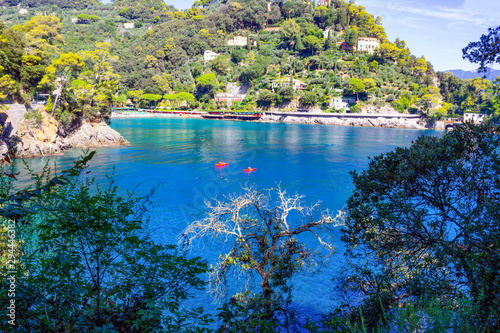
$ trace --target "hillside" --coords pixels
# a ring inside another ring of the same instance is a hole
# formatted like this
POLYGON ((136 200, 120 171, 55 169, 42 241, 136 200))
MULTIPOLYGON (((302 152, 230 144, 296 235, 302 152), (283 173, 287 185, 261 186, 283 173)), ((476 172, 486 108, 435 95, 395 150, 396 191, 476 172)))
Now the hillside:
MULTIPOLYGON (((85 9, 54 7, 55 3, 65 0, 46 0, 33 10, 27 1, 20 6, 28 12, 21 15, 15 6, 1 14, 8 27, 14 23, 33 25, 31 15, 45 13, 59 20, 58 32, 64 42, 54 46, 50 55, 37 65, 46 67, 59 53, 98 52, 98 43, 107 42, 106 50, 114 60, 107 63, 115 76, 113 92, 107 91, 107 101, 124 105, 128 102, 143 106, 158 105, 169 108, 205 109, 264 110, 272 109, 289 111, 319 109, 325 112, 361 112, 389 106, 402 113, 419 113, 432 119, 460 114, 472 108, 488 110, 491 95, 482 93, 492 87, 489 82, 460 80, 458 84, 450 84, 450 78, 442 74, 436 76, 431 63, 422 56, 413 55, 403 40, 397 39, 392 42, 387 39, 380 17, 375 17, 360 6, 340 0, 314 2, 310 4, 304 1, 270 2, 263 0, 246 0, 196 1, 189 10, 180 11, 157 0, 132 1, 128 0, 116 0, 111 4, 103 4, 92 1, 73 2, 85 9), (234 88, 242 85, 249 87, 244 92, 234 88)), ((58 101, 61 114, 75 111, 73 100, 82 86, 73 84, 75 79, 82 80, 84 71, 80 69, 65 84, 66 91, 58 101)), ((41 79, 43 72, 38 67, 35 78, 31 79, 29 93, 32 97, 37 92, 50 93, 50 85, 40 86, 36 81, 41 79)), ((11 98, 26 100, 27 95, 11 93, 11 98)), ((20 82, 20 73, 15 81, 20 82)))

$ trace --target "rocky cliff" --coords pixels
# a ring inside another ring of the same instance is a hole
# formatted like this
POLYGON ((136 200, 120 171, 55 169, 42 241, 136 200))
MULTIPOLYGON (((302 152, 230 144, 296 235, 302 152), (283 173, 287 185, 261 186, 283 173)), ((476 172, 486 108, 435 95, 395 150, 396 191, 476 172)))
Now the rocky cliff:
POLYGON ((349 126, 374 127, 395 128, 418 129, 444 129, 444 123, 439 121, 431 123, 423 119, 417 115, 389 114, 339 114, 317 113, 302 113, 296 112, 292 113, 276 112, 267 112, 262 116, 261 120, 265 122, 282 122, 293 123, 316 124, 326 125, 349 126))
POLYGON ((86 148, 108 146, 128 145, 129 143, 117 132, 103 122, 84 122, 77 128, 68 132, 62 131, 59 122, 43 110, 39 110, 41 117, 41 122, 35 126, 32 122, 28 120, 23 116, 19 122, 19 110, 17 108, 10 108, 0 119, 0 123, 3 127, 2 134, 0 138, 0 158, 4 158, 9 149, 15 152, 15 157, 29 157, 62 154, 66 149, 73 148, 86 148))

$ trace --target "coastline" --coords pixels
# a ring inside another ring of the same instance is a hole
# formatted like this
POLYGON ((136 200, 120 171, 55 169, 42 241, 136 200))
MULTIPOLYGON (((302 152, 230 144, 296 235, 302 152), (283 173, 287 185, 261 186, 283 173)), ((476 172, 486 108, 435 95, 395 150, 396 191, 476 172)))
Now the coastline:
POLYGON ((135 118, 197 118, 201 120, 202 116, 198 114, 175 114, 159 113, 137 112, 127 112, 119 113, 113 112, 111 116, 112 119, 135 118))
POLYGON ((0 134, 0 160, 6 160, 10 159, 9 154, 13 153, 13 158, 28 158, 33 157, 63 155, 66 150, 74 148, 81 148, 114 147, 130 144, 119 133, 110 127, 103 121, 82 121, 77 128, 72 129, 71 131, 65 130, 58 121, 43 109, 39 110, 41 117, 39 124, 33 124, 30 120, 25 118, 27 111, 25 105, 12 104, 8 104, 8 109, 3 113, 3 117, 0 122, 3 128, 0 134))
MULTIPOLYGON (((430 122, 417 115, 399 114, 400 113, 388 114, 374 114, 370 113, 362 114, 313 113, 269 112, 264 112, 261 119, 255 122, 272 123, 293 123, 338 126, 372 127, 387 128, 418 129, 422 129, 445 130, 445 121, 440 121, 430 122)), ((197 114, 165 114, 141 112, 131 112, 119 113, 113 112, 111 119, 142 118, 192 118, 203 119, 201 115, 197 114)))

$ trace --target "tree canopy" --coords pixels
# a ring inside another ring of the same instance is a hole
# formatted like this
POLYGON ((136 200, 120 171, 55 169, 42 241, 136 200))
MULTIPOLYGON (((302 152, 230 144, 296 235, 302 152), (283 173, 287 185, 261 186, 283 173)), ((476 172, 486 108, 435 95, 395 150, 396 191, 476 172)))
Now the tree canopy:
POLYGON ((478 70, 483 73, 487 71, 488 66, 494 65, 495 63, 500 64, 500 26, 493 28, 488 28, 488 34, 486 35, 483 34, 478 42, 471 42, 462 50, 463 54, 463 58, 468 60, 473 63, 477 63, 479 66, 478 70))
POLYGON ((500 189, 500 175, 498 150, 500 146, 499 126, 466 124, 440 137, 422 136, 408 148, 397 148, 393 151, 376 157, 370 161, 369 168, 361 173, 351 172, 355 189, 348 202, 348 216, 342 239, 349 245, 348 255, 354 259, 351 274, 345 281, 346 287, 360 291, 374 301, 373 306, 379 310, 381 306, 387 308, 411 297, 447 297, 455 299, 467 292, 482 310, 481 315, 484 321, 491 315, 498 316, 500 287, 499 266, 500 258, 499 229, 500 223, 497 211, 500 189))

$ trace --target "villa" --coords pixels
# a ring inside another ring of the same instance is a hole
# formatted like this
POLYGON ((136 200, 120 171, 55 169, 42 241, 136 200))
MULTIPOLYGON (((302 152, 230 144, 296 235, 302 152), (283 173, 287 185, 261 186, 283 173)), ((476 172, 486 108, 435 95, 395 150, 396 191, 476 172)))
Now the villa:
POLYGON ((350 108, 349 106, 355 103, 356 102, 355 98, 351 97, 345 97, 342 96, 338 97, 333 97, 332 100, 329 105, 332 108, 339 110, 343 109, 347 112, 349 112, 350 108))
POLYGON ((365 51, 371 54, 373 54, 374 50, 378 48, 380 44, 378 38, 364 37, 359 37, 357 43, 357 50, 360 51, 365 51))
POLYGON ((485 117, 485 114, 479 113, 465 112, 463 118, 464 122, 471 122, 477 124, 479 124, 483 122, 485 117))
POLYGON ((211 60, 215 59, 217 56, 221 55, 221 53, 217 53, 210 50, 205 50, 204 53, 204 62, 206 63, 211 60))

